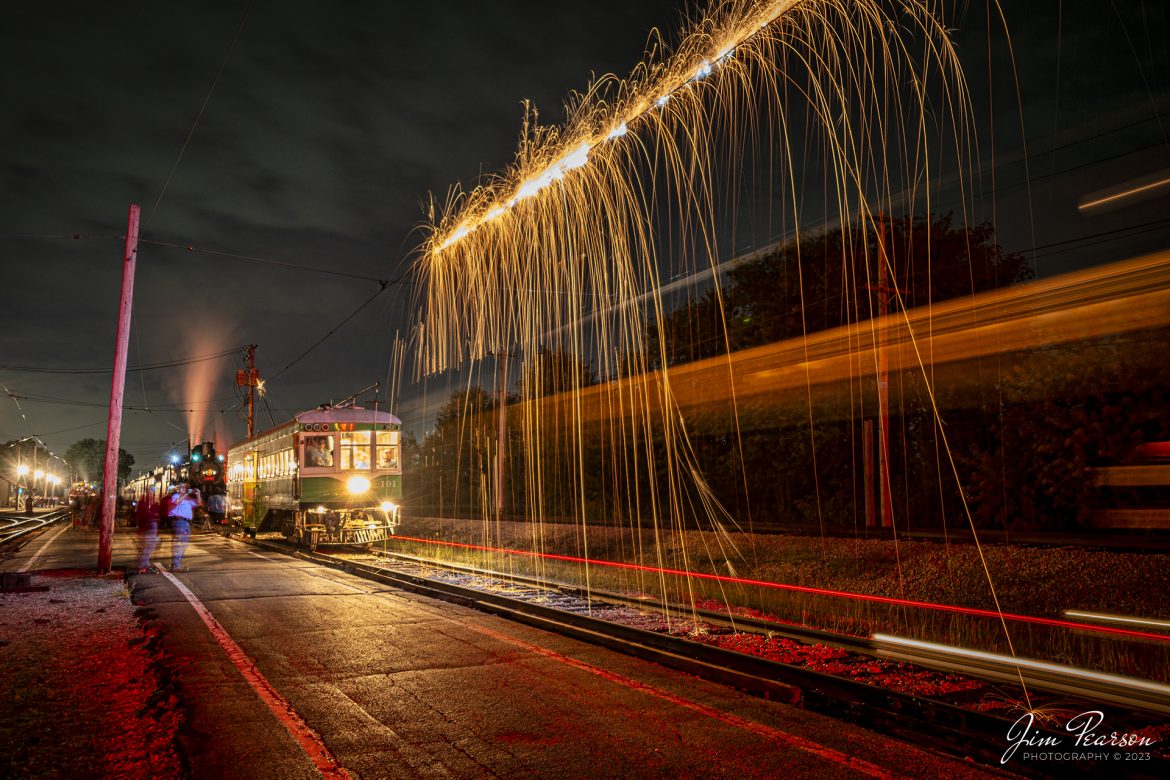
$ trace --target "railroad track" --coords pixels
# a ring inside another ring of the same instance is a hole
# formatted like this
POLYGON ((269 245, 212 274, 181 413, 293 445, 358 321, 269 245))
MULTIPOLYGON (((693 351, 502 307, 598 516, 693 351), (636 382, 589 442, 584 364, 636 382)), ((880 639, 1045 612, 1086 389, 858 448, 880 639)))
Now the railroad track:
POLYGON ((39 531, 69 516, 69 509, 53 511, 38 517, 19 517, 11 518, 11 522, 0 527, 0 546, 7 545, 39 531))
MULTIPOLYGON (((663 610, 662 606, 649 600, 591 590, 587 599, 582 588, 569 585, 552 586, 548 582, 394 553, 384 554, 375 562, 317 552, 295 550, 285 543, 259 540, 252 543, 309 560, 408 591, 465 605, 635 656, 764 697, 795 704, 935 750, 998 767, 1014 720, 917 695, 897 692, 861 682, 599 618, 609 609, 627 609, 643 613, 663 610), (472 585, 465 580, 472 577, 487 581, 472 585)), ((706 623, 790 638, 805 644, 819 643, 878 658, 889 650, 873 640, 715 612, 667 606, 676 617, 694 614, 706 623)), ((1130 692, 1117 704, 1127 710, 1138 709, 1156 713, 1165 712, 1149 690, 1146 697, 1130 692)), ((1156 757, 1143 765, 1137 777, 1164 777, 1170 775, 1170 760, 1156 757)), ((1110 767, 1103 763, 1061 767, 1062 774, 1107 775, 1110 767)), ((1026 673, 1025 680, 1038 688, 1052 685, 1053 671, 1045 668, 1042 674, 1026 673)), ((1049 776, 1042 766, 1017 762, 1011 770, 1036 776, 1049 776)), ((1035 734, 1061 740, 1069 736, 1040 726, 1035 734)), ((968 665, 960 673, 976 677, 978 670, 968 665)), ((929 666, 940 669, 944 661, 935 657, 929 666)))
POLYGON ((784 623, 677 605, 664 606, 656 600, 556 583, 453 563, 440 563, 400 553, 388 553, 386 557, 418 567, 436 567, 532 588, 536 595, 554 591, 579 597, 583 605, 599 603, 632 607, 640 610, 701 618, 705 623, 738 631, 790 638, 802 643, 814 643, 843 649, 853 653, 912 664, 947 673, 954 673, 994 683, 1018 684, 1022 681, 1029 689, 1083 698, 1090 693, 1094 702, 1170 716, 1170 687, 1137 679, 1096 673, 1087 675, 1079 670, 1048 663, 1012 659, 985 653, 968 653, 958 656, 943 646, 888 637, 864 638, 784 623))
MULTIPOLYGON (((1170 553, 1170 530, 1149 528, 1128 531, 1120 530, 1106 530, 1091 532, 1013 531, 980 530, 978 536, 980 544, 1040 547, 1081 547, 1119 552, 1170 553)), ((831 526, 823 529, 816 526, 763 522, 753 522, 750 527, 751 533, 769 536, 823 537, 849 539, 894 540, 894 530, 879 527, 858 529, 831 526)), ((974 536, 967 527, 947 530, 909 529, 896 531, 896 538, 901 541, 933 542, 951 544, 974 544, 974 536)), ((456 518, 432 516, 409 517, 414 522, 438 521, 449 522, 456 518)), ((569 525, 575 528, 581 524, 546 520, 545 526, 569 525)), ((708 530, 694 524, 683 529, 690 531, 708 530)), ((641 526, 642 530, 651 531, 653 526, 647 523, 641 526)), ((737 529, 745 533, 750 530, 746 523, 737 529)))

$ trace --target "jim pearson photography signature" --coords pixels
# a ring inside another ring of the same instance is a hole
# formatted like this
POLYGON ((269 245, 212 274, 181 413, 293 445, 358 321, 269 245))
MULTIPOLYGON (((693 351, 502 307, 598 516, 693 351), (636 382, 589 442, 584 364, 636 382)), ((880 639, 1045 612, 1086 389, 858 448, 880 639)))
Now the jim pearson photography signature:
POLYGON ((1071 718, 1064 727, 1070 736, 1066 737, 1046 734, 1035 728, 1033 713, 1025 713, 1008 729, 1007 736, 1010 745, 1001 757, 1001 764, 1007 763, 1023 747, 1022 759, 1099 760, 1144 755, 1148 757, 1149 753, 1139 752, 1122 754, 1117 748, 1131 749, 1152 746, 1156 740, 1135 733, 1110 731, 1106 733, 1100 730, 1105 718, 1103 712, 1094 710, 1084 712, 1071 718))

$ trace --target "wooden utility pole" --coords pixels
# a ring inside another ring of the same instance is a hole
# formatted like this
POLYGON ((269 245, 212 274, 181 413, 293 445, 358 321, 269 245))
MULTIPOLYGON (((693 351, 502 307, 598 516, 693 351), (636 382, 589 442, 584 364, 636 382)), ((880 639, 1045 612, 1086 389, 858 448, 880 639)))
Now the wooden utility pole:
POLYGON ((247 422, 247 438, 250 439, 254 436, 254 406, 256 382, 257 376, 254 363, 256 345, 250 343, 246 348, 248 367, 247 381, 248 391, 247 422))
POLYGON ((138 240, 140 207, 132 203, 129 207, 128 221, 123 261, 123 272, 114 364, 111 386, 104 469, 102 518, 99 537, 98 574, 105 574, 110 571, 112 562, 112 540, 116 508, 122 405, 126 370, 136 257, 138 240))

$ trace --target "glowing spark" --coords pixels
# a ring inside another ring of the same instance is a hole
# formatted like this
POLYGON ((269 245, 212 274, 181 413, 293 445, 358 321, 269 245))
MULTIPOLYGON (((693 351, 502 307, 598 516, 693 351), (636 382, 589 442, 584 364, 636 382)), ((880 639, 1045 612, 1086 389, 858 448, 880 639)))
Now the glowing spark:
POLYGON ((444 249, 456 243, 471 233, 471 229, 465 225, 461 225, 440 245, 440 250, 444 249))
POLYGON ((572 170, 583 166, 588 163, 590 147, 588 143, 582 143, 577 149, 561 161, 561 166, 564 171, 572 170))
MULTIPOLYGON (((1110 626, 1091 626, 1048 617, 998 612, 993 610, 843 591, 725 575, 551 553, 406 536, 397 536, 398 541, 519 556, 529 558, 587 564, 591 566, 619 569, 741 585, 863 602, 906 607, 1059 628, 1166 642, 1170 642, 1170 636, 1110 626)), ((915 641, 875 633, 874 640, 908 643, 915 641)))
MULTIPOLYGON (((517 508, 534 524, 553 514, 576 520, 585 543, 598 514, 611 511, 653 526, 656 540, 696 521, 710 523, 724 559, 734 542, 726 529, 734 523, 707 484, 674 388, 643 377, 667 378, 665 340, 648 349, 648 333, 667 333, 662 279, 720 261, 713 251, 723 227, 721 188, 735 194, 740 184, 727 156, 748 153, 764 126, 784 169, 761 171, 793 203, 803 196, 793 189, 810 173, 823 176, 839 212, 826 215, 853 230, 859 213, 915 208, 908 200, 875 202, 870 180, 897 180, 894 192, 921 178, 934 151, 923 139, 953 132, 959 139, 970 133, 970 100, 954 45, 931 0, 715 0, 707 17, 697 20, 673 53, 651 53, 626 81, 600 80, 568 102, 564 127, 543 127, 530 112, 512 168, 467 192, 454 190, 432 227, 428 253, 417 264, 425 297, 418 366, 426 374, 470 365, 472 373, 492 350, 513 348, 531 362, 538 382, 520 382, 521 404, 534 408, 547 391, 571 400, 555 425, 537 415, 508 416, 525 463, 517 508), (612 506, 595 505, 582 488, 591 478, 585 455, 582 399, 586 391, 610 406, 641 410, 641 416, 606 433, 606 456, 615 460, 612 506), (540 354, 562 355, 570 366, 592 364, 616 382, 589 386, 575 373, 550 392, 539 387, 540 354), (906 71, 942 82, 940 105, 903 87, 906 71), (634 127, 639 142, 606 145, 634 127), (648 492, 627 496, 622 486, 645 484, 648 492), (773 34, 761 29, 782 17, 786 28, 773 34), (909 53, 921 42, 930 54, 922 59, 909 53), (685 89, 696 78, 707 79, 703 89, 685 89), (592 161, 590 175, 568 175, 592 161), (494 219, 525 199, 506 221, 494 219), (805 156, 823 160, 819 167, 805 167, 805 156), (890 136, 875 137, 878 126, 891 128, 890 136), (737 67, 721 66, 734 53, 737 67)), ((1065 621, 980 610, 721 577, 693 570, 685 552, 680 569, 657 571, 712 583, 738 582, 760 587, 1050 626, 1067 626, 1065 621)), ((468 487, 486 512, 502 490, 483 480, 468 487)), ((592 565, 651 572, 628 564, 599 562, 586 557, 547 556, 547 560, 585 561, 586 580, 592 565)), ((1146 638, 1146 634, 1114 625, 1077 629, 1146 638)), ((801 229, 799 210, 775 214, 786 227, 801 229)), ((970 164, 965 150, 954 165, 970 164)), ((731 389, 732 411, 740 390, 731 389)))
MULTIPOLYGON (((535 195, 550 184, 563 178, 568 171, 584 166, 588 162, 590 146, 587 142, 582 144, 573 151, 550 165, 538 175, 525 181, 518 190, 513 200, 518 201, 535 195)), ((449 238, 448 243, 452 243, 449 238)))
MULTIPOLYGON (((587 161, 587 153, 594 144, 587 141, 567 158, 554 163, 544 170, 528 177, 522 177, 513 196, 506 201, 503 207, 496 205, 489 209, 482 217, 470 221, 466 220, 443 240, 435 243, 435 255, 459 242, 481 225, 491 221, 520 201, 532 197, 540 192, 553 182, 561 179, 566 171, 583 166, 587 161), (581 162, 573 164, 571 159, 579 155, 583 158, 581 162)), ((766 28, 782 14, 796 6, 800 0, 779 0, 765 13, 754 16, 757 20, 755 28, 745 25, 735 25, 731 40, 721 47, 713 58, 713 62, 720 63, 733 54, 737 46, 751 39, 761 30, 766 28)), ((672 92, 683 84, 703 79, 713 72, 712 60, 704 59, 697 69, 687 78, 675 78, 665 93, 653 102, 660 110, 670 101, 672 92)), ((643 101, 634 101, 632 110, 622 118, 617 126, 606 138, 611 139, 624 135, 627 131, 629 122, 642 115, 645 110, 643 101)))
POLYGON ((1125 190, 1120 192, 1081 203, 1078 207, 1082 211, 1115 202, 1160 188, 1170 184, 1170 176, 1162 179, 1151 182, 1125 190))

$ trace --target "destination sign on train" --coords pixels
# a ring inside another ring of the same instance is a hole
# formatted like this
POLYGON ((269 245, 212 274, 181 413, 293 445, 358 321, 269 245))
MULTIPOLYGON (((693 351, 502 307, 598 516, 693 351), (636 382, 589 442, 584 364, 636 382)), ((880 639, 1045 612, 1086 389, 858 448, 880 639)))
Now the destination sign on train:
POLYGON ((305 423, 300 427, 305 431, 323 432, 334 431, 347 431, 368 430, 391 431, 399 430, 400 425, 395 423, 366 423, 336 422, 334 423, 305 423))

